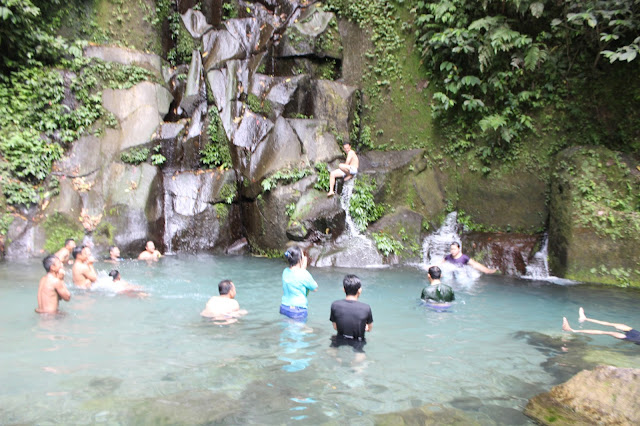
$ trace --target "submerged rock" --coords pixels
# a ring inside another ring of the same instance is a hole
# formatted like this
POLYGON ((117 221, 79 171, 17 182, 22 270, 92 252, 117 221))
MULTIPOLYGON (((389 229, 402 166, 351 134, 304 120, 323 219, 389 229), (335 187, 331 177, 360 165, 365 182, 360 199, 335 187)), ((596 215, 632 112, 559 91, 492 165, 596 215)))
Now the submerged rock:
POLYGON ((140 424, 170 424, 193 425, 234 423, 233 418, 238 412, 237 404, 224 393, 215 393, 209 390, 192 390, 187 392, 146 399, 130 410, 128 418, 133 419, 131 423, 140 424))
POLYGON ((377 415, 375 417, 375 424, 380 426, 389 425, 399 426, 408 425, 435 425, 479 425, 480 423, 473 419, 463 412, 459 410, 450 408, 445 408, 441 406, 431 404, 403 411, 396 412, 377 415))
POLYGON ((525 414, 544 425, 593 424, 635 425, 640 424, 640 411, 637 406, 640 399, 640 369, 622 368, 607 366, 600 366, 591 371, 584 370, 565 383, 552 388, 550 392, 538 395, 530 400, 525 409, 525 414))

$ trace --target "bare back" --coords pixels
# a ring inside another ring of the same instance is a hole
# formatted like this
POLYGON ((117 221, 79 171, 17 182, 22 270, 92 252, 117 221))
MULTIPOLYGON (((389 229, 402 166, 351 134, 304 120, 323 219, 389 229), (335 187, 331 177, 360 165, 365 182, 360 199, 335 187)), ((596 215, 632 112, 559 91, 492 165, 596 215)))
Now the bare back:
POLYGON ((95 271, 92 266, 80 261, 76 261, 72 268, 72 276, 74 285, 81 288, 89 289, 93 283, 97 280, 97 277, 95 271))
POLYGON ((37 313, 57 313, 60 298, 66 301, 69 301, 71 296, 63 281, 53 274, 48 273, 43 277, 41 278, 38 291, 38 307, 36 310, 37 313))
POLYGON ((346 164, 357 169, 359 168, 359 159, 355 152, 356 151, 350 150, 348 154, 347 155, 346 164))
POLYGON ((69 251, 65 246, 58 251, 54 255, 64 264, 68 263, 70 255, 69 251))
POLYGON ((236 300, 225 297, 217 296, 213 296, 207 303, 205 309, 201 313, 202 316, 213 318, 219 318, 237 313, 239 310, 239 305, 236 300))

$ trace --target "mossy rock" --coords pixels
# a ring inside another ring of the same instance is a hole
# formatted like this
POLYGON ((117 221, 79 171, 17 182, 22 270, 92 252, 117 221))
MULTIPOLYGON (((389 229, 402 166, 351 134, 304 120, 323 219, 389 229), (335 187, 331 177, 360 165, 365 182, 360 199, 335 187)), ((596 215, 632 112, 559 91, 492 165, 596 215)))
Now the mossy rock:
POLYGON ((598 147, 573 147, 560 153, 557 158, 551 186, 549 236, 549 262, 552 272, 556 275, 579 281, 624 285, 640 286, 640 215, 638 200, 640 192, 640 176, 632 167, 635 162, 625 163, 619 153, 598 147))
POLYGON ((84 230, 81 224, 66 214, 57 212, 46 218, 42 224, 45 234, 45 239, 44 250, 50 253, 54 253, 62 247, 64 246, 64 241, 69 238, 75 239, 78 243, 82 241, 84 237, 84 230))
POLYGON ((405 207, 400 207, 390 214, 384 216, 368 228, 368 231, 372 233, 381 232, 388 235, 402 245, 403 249, 395 254, 403 261, 420 261, 423 237, 422 228, 423 216, 405 207))

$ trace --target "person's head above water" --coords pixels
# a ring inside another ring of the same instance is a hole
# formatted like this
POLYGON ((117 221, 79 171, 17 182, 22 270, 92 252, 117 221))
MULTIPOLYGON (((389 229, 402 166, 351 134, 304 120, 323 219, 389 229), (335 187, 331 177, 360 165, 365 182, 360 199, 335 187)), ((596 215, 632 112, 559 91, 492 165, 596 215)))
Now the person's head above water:
POLYGON ((456 257, 461 251, 461 246, 459 242, 454 241, 454 242, 451 243, 450 248, 450 252, 452 256, 456 257))
POLYGON ((110 258, 115 259, 119 258, 120 256, 120 251, 118 247, 116 246, 110 246, 109 249, 109 254, 110 258))
POLYGON ((111 270, 108 275, 111 277, 112 277, 113 281, 117 281, 120 280, 120 275, 119 271, 114 269, 115 270, 111 270))
POLYGON ((224 295, 228 295, 233 298, 235 294, 235 287, 232 281, 230 280, 222 280, 218 285, 219 294, 222 296, 224 295))
POLYGON ((440 279, 441 277, 441 269, 437 266, 431 266, 428 270, 428 274, 431 279, 436 280, 440 279))
POLYGON ((68 249, 69 250, 71 250, 76 247, 76 244, 74 239, 73 238, 69 238, 65 240, 64 247, 68 249))
POLYGON ((85 247, 85 245, 81 245, 73 248, 72 252, 72 256, 75 260, 79 254, 80 256, 80 254, 85 247))
POLYGON ((145 246, 145 250, 152 253, 155 252, 155 245, 153 241, 148 241, 145 246))
POLYGON ((297 246, 295 245, 286 250, 284 254, 284 255, 288 262, 290 267, 292 267, 296 265, 302 260, 303 254, 302 250, 297 246))
POLYGON ((350 274, 344 277, 343 282, 344 291, 347 296, 356 296, 361 289, 361 281, 356 275, 350 274))
POLYGON ((49 255, 43 259, 43 265, 46 272, 51 272, 51 268, 56 269, 55 266, 58 261, 59 263, 59 261, 58 257, 52 254, 53 255, 49 255))

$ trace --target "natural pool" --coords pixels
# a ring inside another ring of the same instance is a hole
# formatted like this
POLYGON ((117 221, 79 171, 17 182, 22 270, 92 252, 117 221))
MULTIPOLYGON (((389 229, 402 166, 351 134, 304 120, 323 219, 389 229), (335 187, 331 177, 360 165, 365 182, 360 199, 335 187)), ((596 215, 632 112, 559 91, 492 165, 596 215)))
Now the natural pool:
MULTIPOLYGON (((66 315, 52 320, 35 315, 37 284, 44 271, 39 261, 0 264, 0 384, 0 424, 14 423, 203 424, 313 424, 326 423, 373 424, 379 414, 427 406, 445 416, 453 408, 481 424, 526 424, 530 421, 521 413, 529 398, 565 380, 583 368, 612 359, 627 366, 640 367, 640 347, 605 336, 581 337, 561 333, 561 318, 565 315, 576 328, 578 307, 583 305, 590 316, 640 327, 640 291, 577 285, 560 285, 501 276, 484 276, 474 281, 445 280, 456 289, 456 302, 449 312, 433 312, 419 305, 419 295, 426 282, 424 271, 414 267, 360 270, 310 269, 320 288, 310 296, 310 316, 306 326, 290 323, 278 314, 284 261, 245 257, 173 256, 151 265, 129 260, 118 266, 124 279, 143 286, 152 295, 143 299, 115 295, 105 290, 85 293, 72 289, 72 301, 61 305, 66 315), (328 320, 331 301, 343 297, 341 282, 345 273, 357 273, 364 282, 362 301, 372 306, 375 327, 368 337, 365 360, 359 364, 348 346, 331 351, 328 343, 333 330, 328 320), (236 282, 239 304, 250 313, 235 324, 219 327, 198 315, 211 295, 217 294, 217 282, 226 277, 236 282)), ((111 265, 98 264, 98 269, 107 271, 111 265)))

